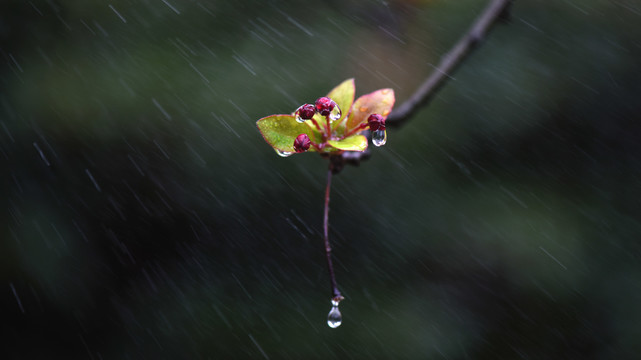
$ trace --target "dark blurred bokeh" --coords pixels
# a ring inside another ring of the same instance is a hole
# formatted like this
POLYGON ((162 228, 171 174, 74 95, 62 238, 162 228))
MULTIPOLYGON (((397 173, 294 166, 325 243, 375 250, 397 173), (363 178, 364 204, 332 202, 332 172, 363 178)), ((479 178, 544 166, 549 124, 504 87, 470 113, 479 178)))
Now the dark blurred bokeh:
POLYGON ((269 114, 289 112, 323 94, 346 78, 355 77, 358 95, 383 87, 394 87, 399 102, 407 99, 488 2, 479 0, 387 1, 197 1, 193 0, 33 1, 4 0, 0 4, 0 147, 3 211, 0 217, 3 343, 0 358, 21 359, 56 358, 127 359, 156 358, 262 358, 633 359, 641 352, 641 124, 641 3, 631 0, 516 0, 509 23, 497 26, 431 103, 401 128, 390 130, 387 146, 372 149, 372 158, 358 167, 347 168, 334 180, 330 218, 338 282, 347 299, 341 305, 345 323, 334 331, 325 324, 330 294, 321 238, 326 161, 311 153, 282 159, 262 140, 254 121, 269 114))

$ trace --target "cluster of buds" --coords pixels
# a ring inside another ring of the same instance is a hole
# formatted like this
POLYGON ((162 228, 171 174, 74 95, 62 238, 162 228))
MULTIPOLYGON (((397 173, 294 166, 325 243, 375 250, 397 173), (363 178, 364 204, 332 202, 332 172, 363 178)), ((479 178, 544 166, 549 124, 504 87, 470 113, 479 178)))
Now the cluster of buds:
POLYGON ((339 119, 342 114, 341 110, 335 101, 327 97, 319 97, 315 102, 315 104, 305 104, 299 107, 295 112, 296 118, 298 122, 302 123, 313 118, 316 112, 317 113, 325 117, 330 121, 334 121, 339 119))
MULTIPOLYGON (((326 118, 329 124, 330 123, 341 118, 342 112, 336 102, 328 97, 321 97, 316 100, 314 104, 303 104, 295 111, 296 120, 300 123, 310 120, 314 121, 315 125, 320 128, 313 118, 316 113, 317 113, 326 118)), ((297 153, 306 152, 312 144, 312 143, 307 134, 301 134, 294 140, 294 148, 297 153)))
MULTIPOLYGON (((328 125, 327 129, 329 129, 329 124, 341 118, 342 114, 341 110, 335 101, 327 97, 321 97, 316 100, 314 104, 303 104, 294 113, 296 119, 300 124, 311 119, 320 131, 320 127, 313 118, 317 113, 327 119, 328 125)), ((384 145, 386 141, 385 118, 378 114, 371 114, 368 118, 366 123, 362 124, 360 128, 362 130, 369 129, 372 133, 372 140, 375 146, 379 146, 384 145)), ((318 145, 312 143, 307 134, 299 134, 295 140, 293 146, 297 153, 305 152, 313 145, 318 148, 318 145)))
POLYGON ((315 102, 315 110, 322 116, 327 117, 330 121, 334 121, 339 119, 342 114, 341 110, 336 103, 331 99, 327 97, 319 97, 315 102))
POLYGON ((304 152, 317 152, 323 155, 340 155, 346 152, 362 152, 367 150, 369 134, 373 144, 378 147, 386 143, 386 117, 391 113, 395 100, 393 89, 387 88, 377 90, 359 97, 355 97, 355 85, 353 79, 347 79, 330 91, 327 95, 317 98, 314 102, 303 104, 290 114, 276 114, 263 117, 256 122, 258 128, 266 142, 275 150, 278 155, 285 157, 304 152))

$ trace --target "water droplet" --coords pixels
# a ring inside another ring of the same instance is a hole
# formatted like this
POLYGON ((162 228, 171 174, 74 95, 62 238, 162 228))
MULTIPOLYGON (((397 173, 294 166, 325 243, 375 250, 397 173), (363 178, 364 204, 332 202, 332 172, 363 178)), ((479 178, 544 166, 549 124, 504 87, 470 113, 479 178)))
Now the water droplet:
POLYGON ((275 148, 276 153, 280 156, 282 157, 286 157, 290 156, 295 152, 280 151, 282 150, 276 149, 275 148))
POLYGON ((372 132, 372 141, 375 146, 380 146, 385 145, 387 139, 386 130, 379 130, 372 132))
POLYGON ((335 105, 331 111, 329 115, 329 117, 330 121, 334 121, 338 120, 341 116, 342 114, 341 110, 337 104, 333 104, 335 105))
POLYGON ((327 322, 329 327, 334 328, 336 328, 340 326, 342 322, 342 316, 338 308, 339 301, 332 300, 332 308, 329 313, 327 322))

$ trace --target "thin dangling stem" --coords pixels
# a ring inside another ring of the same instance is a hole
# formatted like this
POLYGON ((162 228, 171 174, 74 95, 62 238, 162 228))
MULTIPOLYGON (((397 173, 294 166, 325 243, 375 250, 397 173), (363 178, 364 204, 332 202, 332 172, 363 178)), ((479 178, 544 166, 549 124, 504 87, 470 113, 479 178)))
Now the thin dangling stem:
POLYGON ((324 219, 323 223, 324 233, 324 238, 326 257, 330 279, 332 291, 332 300, 339 302, 344 299, 343 297, 338 289, 336 281, 331 255, 331 248, 329 240, 329 206, 331 183, 333 171, 333 164, 331 159, 329 163, 329 168, 327 178, 327 182, 325 194, 324 211, 324 219))

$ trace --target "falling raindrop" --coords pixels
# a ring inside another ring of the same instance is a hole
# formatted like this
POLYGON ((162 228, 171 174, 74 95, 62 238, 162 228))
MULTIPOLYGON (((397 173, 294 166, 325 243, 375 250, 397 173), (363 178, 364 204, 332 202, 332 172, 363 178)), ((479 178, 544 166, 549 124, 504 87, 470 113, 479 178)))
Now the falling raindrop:
POLYGON ((276 149, 275 148, 276 153, 280 156, 282 157, 286 157, 290 156, 295 152, 280 151, 282 150, 276 149))
POLYGON ((341 110, 338 105, 334 103, 334 106, 329 115, 329 117, 330 121, 334 121, 338 120, 341 116, 342 114, 341 110))
POLYGON ((342 316, 338 308, 339 302, 335 300, 332 300, 332 308, 329 313, 327 322, 329 327, 334 328, 336 328, 340 326, 342 322, 342 316))
POLYGON ((380 146, 385 145, 387 139, 386 130, 377 130, 373 132, 372 133, 372 141, 375 146, 380 146))

